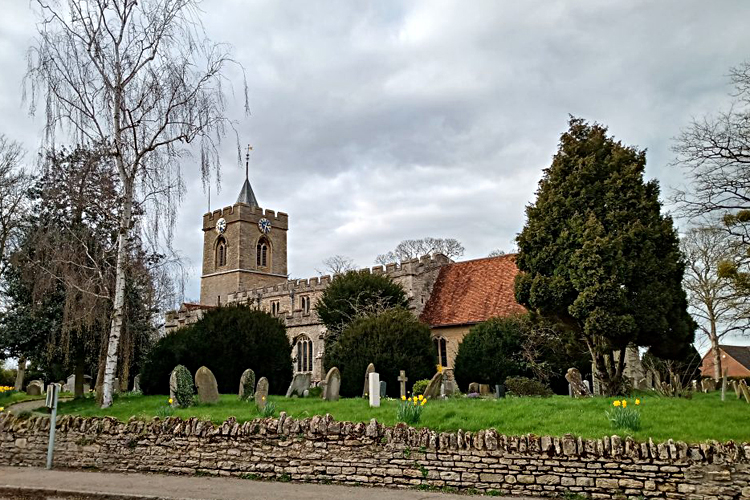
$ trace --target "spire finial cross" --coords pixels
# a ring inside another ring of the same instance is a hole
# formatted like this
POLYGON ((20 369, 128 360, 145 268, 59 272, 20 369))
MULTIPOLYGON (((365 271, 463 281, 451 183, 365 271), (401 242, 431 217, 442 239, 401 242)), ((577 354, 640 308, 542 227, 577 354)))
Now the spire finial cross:
POLYGON ((246 156, 246 180, 249 180, 249 163, 250 153, 253 149, 251 145, 249 143, 248 146, 246 156))

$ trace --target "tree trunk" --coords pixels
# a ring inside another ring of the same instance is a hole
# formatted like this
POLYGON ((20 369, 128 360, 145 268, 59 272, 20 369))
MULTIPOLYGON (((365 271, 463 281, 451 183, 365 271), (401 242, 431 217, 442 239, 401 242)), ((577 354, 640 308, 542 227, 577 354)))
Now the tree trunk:
POLYGON ((717 383, 720 380, 722 371, 721 368, 721 359, 719 345, 719 338, 715 335, 711 335, 711 339, 712 350, 714 365, 714 378, 717 383))
POLYGON ((26 360, 25 356, 20 356, 18 360, 17 374, 15 380, 14 389, 17 391, 21 391, 23 387, 24 377, 25 376, 26 360))
POLYGON ((84 388, 85 366, 85 356, 83 353, 79 353, 76 357, 74 387, 74 398, 80 398, 84 397, 84 388))
POLYGON ((110 332, 108 341, 107 352, 102 390, 101 408, 107 408, 111 406, 113 398, 114 381, 117 372, 118 352, 119 342, 124 322, 124 311, 127 262, 130 239, 131 221, 133 201, 133 178, 125 178, 124 187, 123 213, 121 219, 118 240, 118 248, 116 274, 115 292, 110 332))

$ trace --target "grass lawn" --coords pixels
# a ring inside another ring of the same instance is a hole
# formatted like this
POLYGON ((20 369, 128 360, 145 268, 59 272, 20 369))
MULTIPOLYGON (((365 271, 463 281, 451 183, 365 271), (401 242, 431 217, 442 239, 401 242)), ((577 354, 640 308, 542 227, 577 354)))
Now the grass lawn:
POLYGON ((25 392, 21 391, 19 392, 13 392, 6 394, 0 396, 0 407, 8 407, 14 403, 33 400, 41 399, 45 399, 45 395, 41 395, 37 396, 27 395, 25 392))
MULTIPOLYGON (((654 439, 660 441, 671 439, 693 442, 709 440, 748 442, 750 438, 750 405, 735 398, 734 392, 728 392, 726 402, 721 402, 719 393, 697 394, 690 400, 642 395, 641 413, 642 429, 636 432, 611 428, 604 411, 612 408, 612 398, 593 398, 576 400, 563 396, 539 398, 472 399, 462 398, 427 402, 420 425, 439 431, 494 429, 504 434, 517 435, 531 433, 539 435, 561 435, 569 433, 586 438, 597 438, 612 434, 629 435, 638 440, 654 439)), ((288 399, 281 396, 272 396, 268 398, 276 405, 276 415, 282 410, 296 419, 329 413, 338 421, 369 421, 372 417, 387 425, 396 424, 397 400, 382 400, 380 408, 369 408, 367 400, 358 398, 327 402, 316 398, 288 399)), ((104 410, 97 408, 92 398, 60 403, 59 414, 76 414, 84 416, 112 416, 124 421, 132 416, 145 419, 158 415, 159 408, 167 405, 167 396, 126 395, 118 396, 111 408, 104 410)), ((174 415, 184 418, 195 416, 218 423, 233 415, 241 422, 258 417, 254 403, 240 403, 235 395, 222 395, 219 403, 212 405, 199 405, 185 409, 175 409, 174 415)))

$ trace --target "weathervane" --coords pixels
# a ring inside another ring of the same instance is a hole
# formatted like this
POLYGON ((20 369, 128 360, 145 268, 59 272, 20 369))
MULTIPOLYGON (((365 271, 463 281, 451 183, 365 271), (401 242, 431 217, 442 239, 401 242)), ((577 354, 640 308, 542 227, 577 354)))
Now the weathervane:
POLYGON ((251 152, 253 148, 252 147, 249 143, 246 155, 246 179, 249 179, 249 166, 250 150, 251 152))

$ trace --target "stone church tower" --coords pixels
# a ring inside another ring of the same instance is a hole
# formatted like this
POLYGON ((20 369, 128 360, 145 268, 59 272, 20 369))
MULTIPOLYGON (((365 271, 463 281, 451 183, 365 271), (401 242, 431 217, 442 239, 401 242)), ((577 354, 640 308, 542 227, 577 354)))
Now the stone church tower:
POLYGON ((214 306, 226 304, 228 295, 248 290, 287 282, 287 241, 288 217, 286 213, 262 209, 258 204, 248 178, 248 164, 246 164, 246 178, 236 203, 230 207, 204 214, 203 219, 204 237, 200 305, 214 306))

